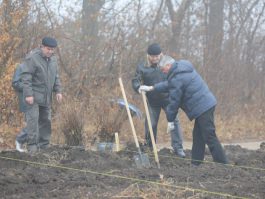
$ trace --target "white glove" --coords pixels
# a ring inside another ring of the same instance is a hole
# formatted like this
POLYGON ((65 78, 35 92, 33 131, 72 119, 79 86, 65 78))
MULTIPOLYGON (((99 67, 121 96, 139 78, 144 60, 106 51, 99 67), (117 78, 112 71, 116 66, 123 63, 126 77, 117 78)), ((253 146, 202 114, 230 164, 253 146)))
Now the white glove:
POLYGON ((174 127, 174 122, 168 122, 167 131, 167 133, 169 133, 174 130, 175 126, 174 127))
POLYGON ((144 92, 148 92, 153 90, 154 89, 153 86, 151 86, 141 85, 138 90, 139 93, 144 92))

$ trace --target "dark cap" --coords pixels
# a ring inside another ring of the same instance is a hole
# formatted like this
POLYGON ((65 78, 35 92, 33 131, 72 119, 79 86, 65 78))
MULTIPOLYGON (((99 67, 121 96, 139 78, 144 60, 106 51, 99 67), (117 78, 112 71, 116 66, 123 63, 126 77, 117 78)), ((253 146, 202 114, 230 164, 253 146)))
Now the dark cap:
POLYGON ((42 40, 42 45, 45 46, 54 48, 57 47, 57 42, 54 38, 48 37, 44 37, 42 40))
POLYGON ((155 43, 154 43, 150 45, 149 44, 147 51, 148 54, 151 55, 157 55, 161 54, 162 51, 159 44, 155 43))

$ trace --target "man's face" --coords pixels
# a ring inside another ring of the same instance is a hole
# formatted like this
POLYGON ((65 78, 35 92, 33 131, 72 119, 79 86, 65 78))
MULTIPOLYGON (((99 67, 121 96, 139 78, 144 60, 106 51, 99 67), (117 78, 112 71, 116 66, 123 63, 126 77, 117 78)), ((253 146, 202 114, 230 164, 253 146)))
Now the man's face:
POLYGON ((41 47, 43 55, 46 57, 50 57, 54 54, 55 48, 46 46, 42 46, 42 49, 41 47))
POLYGON ((161 68, 161 71, 166 74, 168 73, 170 69, 172 64, 166 64, 165 66, 161 68))
POLYGON ((162 53, 158 54, 160 55, 148 55, 148 59, 151 65, 156 64, 158 64, 162 56, 162 53))

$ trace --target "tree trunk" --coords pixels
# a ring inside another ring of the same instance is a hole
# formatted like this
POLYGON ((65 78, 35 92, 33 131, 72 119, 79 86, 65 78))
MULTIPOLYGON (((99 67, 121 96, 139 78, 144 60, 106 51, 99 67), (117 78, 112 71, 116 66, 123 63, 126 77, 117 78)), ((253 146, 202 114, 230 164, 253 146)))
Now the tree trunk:
POLYGON ((98 18, 100 9, 101 9, 105 2, 105 0, 83 0, 82 11, 82 33, 84 41, 88 44, 90 40, 91 41, 95 41, 98 35, 98 18))
POLYGON ((81 27, 82 35, 81 40, 82 46, 80 55, 79 60, 80 58, 80 63, 79 72, 77 72, 77 77, 80 81, 80 85, 78 86, 79 88, 77 92, 79 94, 81 91, 84 84, 88 82, 87 79, 90 75, 89 73, 91 72, 93 65, 94 61, 95 61, 98 48, 99 34, 99 25, 98 18, 100 14, 100 10, 104 4, 106 0, 83 0, 82 9, 82 22, 81 27))
POLYGON ((189 7, 192 2, 191 0, 183 0, 179 6, 178 10, 176 12, 173 8, 173 5, 172 0, 166 0, 166 5, 168 9, 170 18, 171 20, 172 36, 169 47, 170 51, 176 56, 179 54, 181 46, 180 45, 180 39, 182 24, 183 23, 186 11, 189 7))
POLYGON ((224 18, 223 20, 224 12, 223 14, 224 6, 224 0, 210 0, 209 3, 209 22, 206 29, 207 30, 206 35, 206 47, 205 56, 204 56, 206 60, 204 60, 205 65, 208 69, 208 82, 216 89, 217 84, 218 86, 218 81, 219 73, 221 65, 222 50, 223 34, 224 34, 223 30, 224 18))

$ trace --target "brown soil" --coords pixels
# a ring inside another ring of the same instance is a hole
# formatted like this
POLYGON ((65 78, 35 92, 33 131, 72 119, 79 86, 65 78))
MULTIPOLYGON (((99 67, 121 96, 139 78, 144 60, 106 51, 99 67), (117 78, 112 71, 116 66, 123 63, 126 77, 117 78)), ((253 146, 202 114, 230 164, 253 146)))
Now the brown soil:
POLYGON ((102 152, 87 150, 81 148, 63 147, 53 146, 45 150, 32 155, 13 151, 2 151, 0 154, 0 198, 60 198, 64 199, 73 198, 264 198, 265 194, 265 143, 262 143, 260 149, 256 150, 249 150, 236 146, 225 146, 225 150, 228 156, 231 165, 223 165, 211 163, 211 157, 208 151, 206 153, 206 161, 201 165, 196 167, 190 165, 190 150, 186 150, 187 155, 186 159, 177 158, 169 149, 162 149, 159 153, 160 164, 161 168, 158 169, 152 154, 148 154, 151 164, 150 169, 136 167, 133 157, 135 149, 134 147, 129 147, 117 153, 111 152, 102 152))

